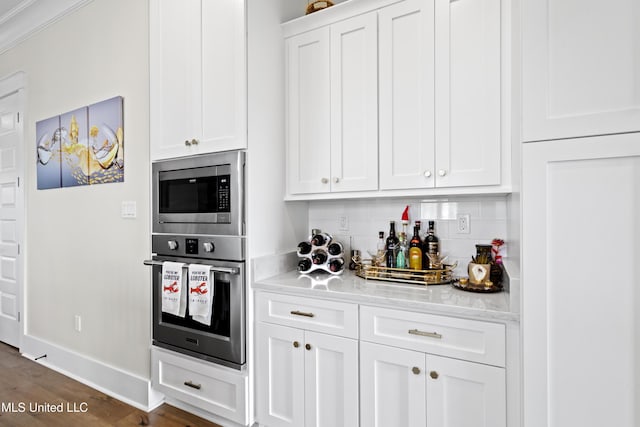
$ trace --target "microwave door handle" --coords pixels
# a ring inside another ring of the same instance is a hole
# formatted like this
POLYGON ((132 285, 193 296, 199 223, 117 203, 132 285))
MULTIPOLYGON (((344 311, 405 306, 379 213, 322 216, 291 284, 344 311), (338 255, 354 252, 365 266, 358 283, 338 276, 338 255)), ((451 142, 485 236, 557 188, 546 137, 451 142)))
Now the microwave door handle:
MULTIPOLYGON (((210 271, 225 273, 234 274, 234 275, 239 273, 239 269, 238 268, 228 267, 222 267, 210 266, 210 271)), ((145 260, 144 259, 143 264, 149 266, 161 266, 163 265, 163 261, 151 260, 145 260)), ((186 265, 182 268, 188 268, 188 265, 184 264, 186 265)))

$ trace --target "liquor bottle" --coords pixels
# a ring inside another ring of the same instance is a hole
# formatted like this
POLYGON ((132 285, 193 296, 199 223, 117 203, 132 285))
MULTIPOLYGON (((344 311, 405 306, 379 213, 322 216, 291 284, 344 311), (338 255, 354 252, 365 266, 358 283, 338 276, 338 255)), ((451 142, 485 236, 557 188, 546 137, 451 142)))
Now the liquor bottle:
POLYGON ((316 249, 312 254, 311 257, 313 264, 317 265, 321 265, 325 263, 327 259, 327 254, 324 250, 320 249, 316 249))
POLYGON ((332 242, 328 245, 327 250, 330 255, 335 256, 339 255, 343 253, 343 247, 341 243, 337 242, 332 242))
POLYGON ((386 245, 384 237, 384 232, 380 230, 379 235, 379 239, 377 243, 377 249, 376 260, 375 264, 379 266, 383 265, 384 262, 386 257, 385 255, 386 253, 386 245))
POLYGON ((396 268, 407 268, 407 245, 406 234, 403 232, 399 232, 399 240, 396 257, 396 268))
POLYGON ((309 270, 312 266, 312 261, 308 258, 303 258, 298 261, 297 271, 301 272, 305 272, 309 270))
POLYGON ((310 243, 305 241, 301 242, 300 242, 298 246, 298 254, 301 255, 305 255, 311 252, 312 247, 310 243))
POLYGON ((439 255, 440 251, 439 246, 439 239, 435 236, 434 225, 434 221, 429 221, 428 232, 424 242, 425 254, 425 258, 426 264, 429 269, 439 268, 436 263, 434 263, 429 255, 431 255, 436 260, 439 255))
POLYGON ((337 273, 343 270, 344 266, 344 260, 341 258, 334 258, 329 261, 328 266, 330 271, 334 273, 337 273))
POLYGON ((399 241, 395 231, 395 221, 390 221, 390 228, 389 235, 386 240, 385 251, 386 249, 386 266, 392 268, 396 268, 396 253, 399 241))
POLYGON ((417 270, 422 270, 423 266, 423 262, 422 243, 421 239, 419 235, 419 227, 417 224, 414 228, 414 233, 412 238, 409 244, 409 268, 417 270))

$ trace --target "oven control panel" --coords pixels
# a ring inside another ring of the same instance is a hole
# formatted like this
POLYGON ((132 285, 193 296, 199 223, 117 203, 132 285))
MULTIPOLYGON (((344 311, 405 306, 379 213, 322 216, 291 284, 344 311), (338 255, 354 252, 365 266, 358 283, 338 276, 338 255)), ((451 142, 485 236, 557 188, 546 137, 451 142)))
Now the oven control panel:
POLYGON ((152 234, 152 253, 159 255, 167 255, 175 257, 189 257, 193 258, 244 261, 245 259, 244 243, 245 241, 244 237, 236 236, 200 235, 184 235, 152 234))

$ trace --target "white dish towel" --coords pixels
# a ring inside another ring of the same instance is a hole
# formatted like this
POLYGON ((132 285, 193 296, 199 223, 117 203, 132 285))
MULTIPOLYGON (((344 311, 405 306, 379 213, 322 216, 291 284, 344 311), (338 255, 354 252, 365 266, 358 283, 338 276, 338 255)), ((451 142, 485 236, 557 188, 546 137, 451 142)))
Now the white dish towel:
POLYGON ((211 279, 210 266, 198 264, 190 264, 188 269, 189 279, 189 313, 195 321, 202 323, 208 326, 211 326, 212 309, 212 305, 214 294, 214 288, 211 279))
POLYGON ((162 280, 161 284, 162 298, 162 312, 175 315, 180 317, 184 317, 186 313, 186 293, 183 289, 183 263, 164 261, 162 267, 162 280))

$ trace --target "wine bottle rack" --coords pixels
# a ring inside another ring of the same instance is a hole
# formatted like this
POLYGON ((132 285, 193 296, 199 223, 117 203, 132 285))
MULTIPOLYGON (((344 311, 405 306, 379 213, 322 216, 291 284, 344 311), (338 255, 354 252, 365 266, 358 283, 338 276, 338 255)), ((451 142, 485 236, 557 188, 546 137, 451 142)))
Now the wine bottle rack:
POLYGON ((334 275, 338 275, 342 274, 347 266, 344 261, 344 249, 341 243, 334 240, 329 234, 323 233, 313 233, 307 241, 300 242, 297 249, 297 254, 299 258, 298 271, 302 274, 307 274, 320 271, 334 275), (307 262, 303 260, 308 260, 310 264, 309 268, 303 269, 300 268, 301 264, 307 262), (318 245, 316 237, 319 235, 324 239, 324 243, 318 245), (339 268, 334 267, 339 265, 339 268))

